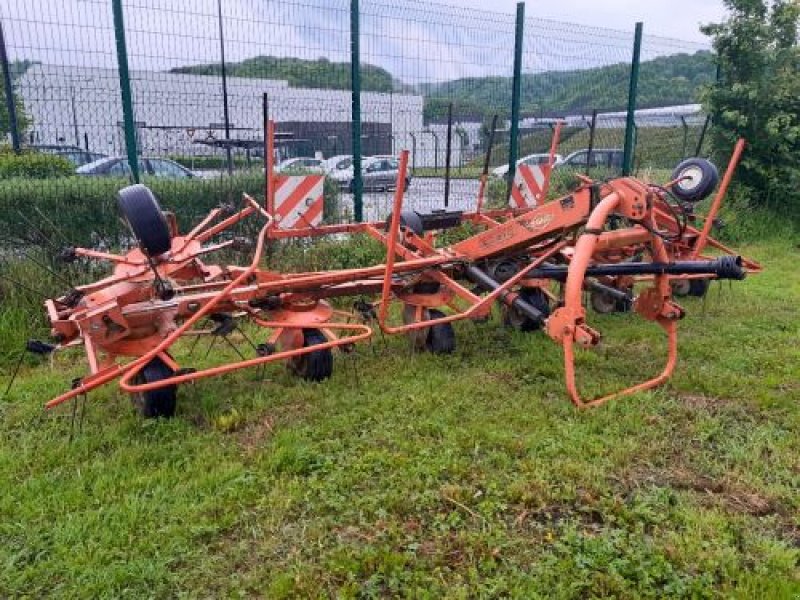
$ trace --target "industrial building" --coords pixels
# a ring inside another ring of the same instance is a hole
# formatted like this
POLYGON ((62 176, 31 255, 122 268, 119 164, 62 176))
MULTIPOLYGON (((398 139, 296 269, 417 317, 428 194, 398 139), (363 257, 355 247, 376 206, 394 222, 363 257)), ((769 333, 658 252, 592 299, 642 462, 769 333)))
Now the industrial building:
MULTIPOLYGON (((25 133, 27 143, 75 145, 111 155, 124 153, 123 118, 118 73, 113 69, 61 66, 34 64, 17 80, 17 89, 31 123, 25 133)), ((221 77, 150 71, 131 71, 131 82, 140 153, 152 155, 201 155, 219 151, 202 142, 225 139, 223 97, 221 77)), ((349 90, 296 88, 281 80, 227 77, 230 139, 263 140, 263 95, 267 95, 270 115, 277 123, 282 138, 308 141, 304 147, 324 156, 351 153, 351 95, 349 90)), ((423 97, 412 94, 363 92, 362 97, 362 150, 364 154, 389 154, 414 146, 414 134, 423 130, 423 97)))

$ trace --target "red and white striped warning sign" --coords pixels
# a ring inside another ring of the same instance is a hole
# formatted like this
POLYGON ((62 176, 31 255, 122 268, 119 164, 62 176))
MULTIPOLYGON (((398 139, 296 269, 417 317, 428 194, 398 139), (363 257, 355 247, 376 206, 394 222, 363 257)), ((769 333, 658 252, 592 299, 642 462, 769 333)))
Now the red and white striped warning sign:
POLYGON ((315 227, 321 224, 323 215, 323 209, 324 175, 299 175, 295 176, 283 175, 275 175, 275 218, 279 229, 286 229, 315 227))
POLYGON ((517 167, 509 203, 513 208, 532 208, 545 201, 544 193, 552 171, 552 166, 548 164, 542 165, 528 165, 522 164, 517 167))

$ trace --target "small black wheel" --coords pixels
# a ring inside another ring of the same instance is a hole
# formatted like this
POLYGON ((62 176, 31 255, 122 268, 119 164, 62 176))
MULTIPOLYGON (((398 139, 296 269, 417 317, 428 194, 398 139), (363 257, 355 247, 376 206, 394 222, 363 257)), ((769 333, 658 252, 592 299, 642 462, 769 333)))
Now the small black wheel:
MULTIPOLYGON (((333 370, 333 356, 331 348, 327 348, 310 352, 290 360, 289 365, 292 371, 307 381, 319 382, 331 377, 333 370)), ((322 332, 316 329, 303 329, 303 347, 309 347, 324 343, 327 341, 322 332)))
MULTIPOLYGON (((533 332, 541 329, 542 323, 532 319, 522 314, 513 307, 503 306, 503 322, 505 326, 513 328, 523 332, 533 332)), ((546 317, 549 317, 551 310, 549 299, 547 295, 539 288, 524 288, 519 292, 520 298, 532 305, 546 317)))
POLYGON ((684 297, 690 294, 691 288, 691 280, 681 279, 671 281, 672 292, 674 296, 680 297, 684 297))
MULTIPOLYGON (((134 406, 141 416, 148 419, 161 417, 170 418, 175 415, 177 396, 177 385, 172 385, 151 391, 134 393, 132 399, 134 406)), ((171 377, 175 374, 161 359, 155 358, 146 365, 135 379, 134 382, 138 384, 154 383, 171 377)))
POLYGON ((151 257, 159 256, 171 249, 171 237, 169 227, 165 216, 154 194, 145 185, 137 184, 121 189, 118 195, 118 204, 123 215, 129 224, 142 249, 151 257))
POLYGON ((710 161, 700 158, 691 158, 681 162, 672 172, 671 179, 676 180, 680 179, 672 188, 673 194, 681 200, 692 203, 697 202, 709 196, 715 189, 719 181, 719 174, 716 167, 710 161))
POLYGON ((592 290, 590 293, 590 302, 594 311, 599 314, 606 314, 628 312, 632 309, 632 301, 624 299, 617 299, 606 293, 600 290, 592 290))
MULTIPOLYGON (((455 339, 455 333, 451 323, 447 322, 434 325, 429 328, 425 343, 426 349, 435 354, 450 354, 454 352, 456 344, 455 339)), ((446 315, 441 311, 434 309, 428 309, 428 320, 444 318, 446 315)))
POLYGON ((704 297, 707 293, 710 286, 710 279, 692 279, 690 281, 688 295, 695 297, 704 297))

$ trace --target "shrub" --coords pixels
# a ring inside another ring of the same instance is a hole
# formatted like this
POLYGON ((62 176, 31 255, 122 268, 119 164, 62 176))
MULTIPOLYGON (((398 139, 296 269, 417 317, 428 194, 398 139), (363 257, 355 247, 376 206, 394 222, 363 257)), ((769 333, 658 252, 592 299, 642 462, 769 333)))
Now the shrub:
POLYGON ((713 121, 712 138, 716 155, 728 156, 737 138, 744 138, 747 142, 747 148, 737 172, 737 183, 746 190, 750 202, 781 211, 797 211, 800 204, 800 116, 798 100, 800 96, 800 48, 798 44, 798 23, 800 19, 800 4, 791 0, 726 0, 722 3, 731 12, 723 22, 706 26, 701 30, 712 38, 720 74, 719 80, 705 93, 705 102, 713 121))
MULTIPOLYGON (((68 240, 75 245, 90 246, 116 246, 127 239, 128 232, 120 223, 116 197, 118 190, 129 183, 126 179, 119 178, 74 176, 60 179, 43 181, 27 178, 16 178, 0 181, 0 212, 4 217, 0 222, 0 238, 36 243, 46 240, 68 240)), ((223 203, 241 206, 241 193, 247 193, 263 202, 263 174, 253 172, 229 177, 176 180, 152 179, 144 181, 158 197, 163 208, 175 213, 181 231, 188 231, 213 208, 223 203)), ((335 185, 327 183, 325 187, 324 220, 334 222, 339 217, 339 192, 335 185)))
POLYGON ((74 165, 63 157, 57 155, 30 151, 24 151, 17 155, 8 147, 2 147, 0 151, 0 179, 6 179, 14 177, 23 177, 37 179, 44 179, 69 176, 74 173, 74 165))

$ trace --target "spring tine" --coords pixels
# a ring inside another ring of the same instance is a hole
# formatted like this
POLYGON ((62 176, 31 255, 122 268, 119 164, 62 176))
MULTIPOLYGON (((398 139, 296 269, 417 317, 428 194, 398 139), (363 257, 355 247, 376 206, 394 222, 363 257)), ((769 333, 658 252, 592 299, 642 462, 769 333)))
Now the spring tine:
POLYGON ((202 336, 200 335, 196 335, 195 338, 192 343, 188 353, 188 356, 192 356, 195 349, 199 341, 202 336))
POLYGON ((351 357, 347 359, 350 363, 351 361, 353 371, 356 388, 361 388, 361 384, 358 370, 357 361, 356 350, 354 349, 351 353, 351 357))
POLYGON ((56 279, 60 281, 64 284, 71 288, 75 287, 73 282, 68 278, 64 277, 59 274, 53 269, 45 265, 34 258, 25 250, 21 250, 26 259, 30 261, 52 275, 56 279))
POLYGON ((46 235, 44 231, 39 228, 32 222, 19 210, 16 210, 17 214, 23 219, 30 229, 34 231, 40 238, 44 242, 53 249, 57 251, 58 249, 52 242, 50 239, 50 236, 46 235))
POLYGON ((223 335, 222 338, 234 351, 243 361, 247 359, 245 357, 232 341, 231 341, 227 335, 223 335))
POLYGON ((217 336, 212 336, 211 341, 206 352, 204 356, 204 360, 208 358, 212 349, 216 342, 217 338, 217 336))
POLYGON ((20 354, 12 375, 7 386, 2 398, 2 401, 5 401, 13 385, 18 374, 25 356, 25 349, 20 354))
POLYGON ((13 284, 29 293, 34 295, 35 299, 38 301, 42 299, 47 297, 47 294, 38 290, 34 289, 11 278, 6 275, 0 274, 0 279, 3 279, 13 284))
POLYGON ((253 350, 257 352, 257 347, 253 342, 247 335, 242 328, 237 325, 236 325, 234 330, 238 331, 253 349, 253 350))
POLYGON ((88 394, 83 394, 81 398, 80 418, 79 423, 79 433, 82 434, 83 430, 84 419, 86 411, 86 406, 88 398, 88 394))
POLYGON ((52 227, 54 232, 59 235, 64 243, 71 246, 71 243, 61 231, 40 209, 40 208, 35 206, 34 209, 39 215, 42 219, 52 227))
POLYGON ((72 404, 72 410, 70 426, 70 431, 68 441, 71 444, 73 440, 74 436, 75 421, 77 412, 78 399, 75 399, 72 404))

